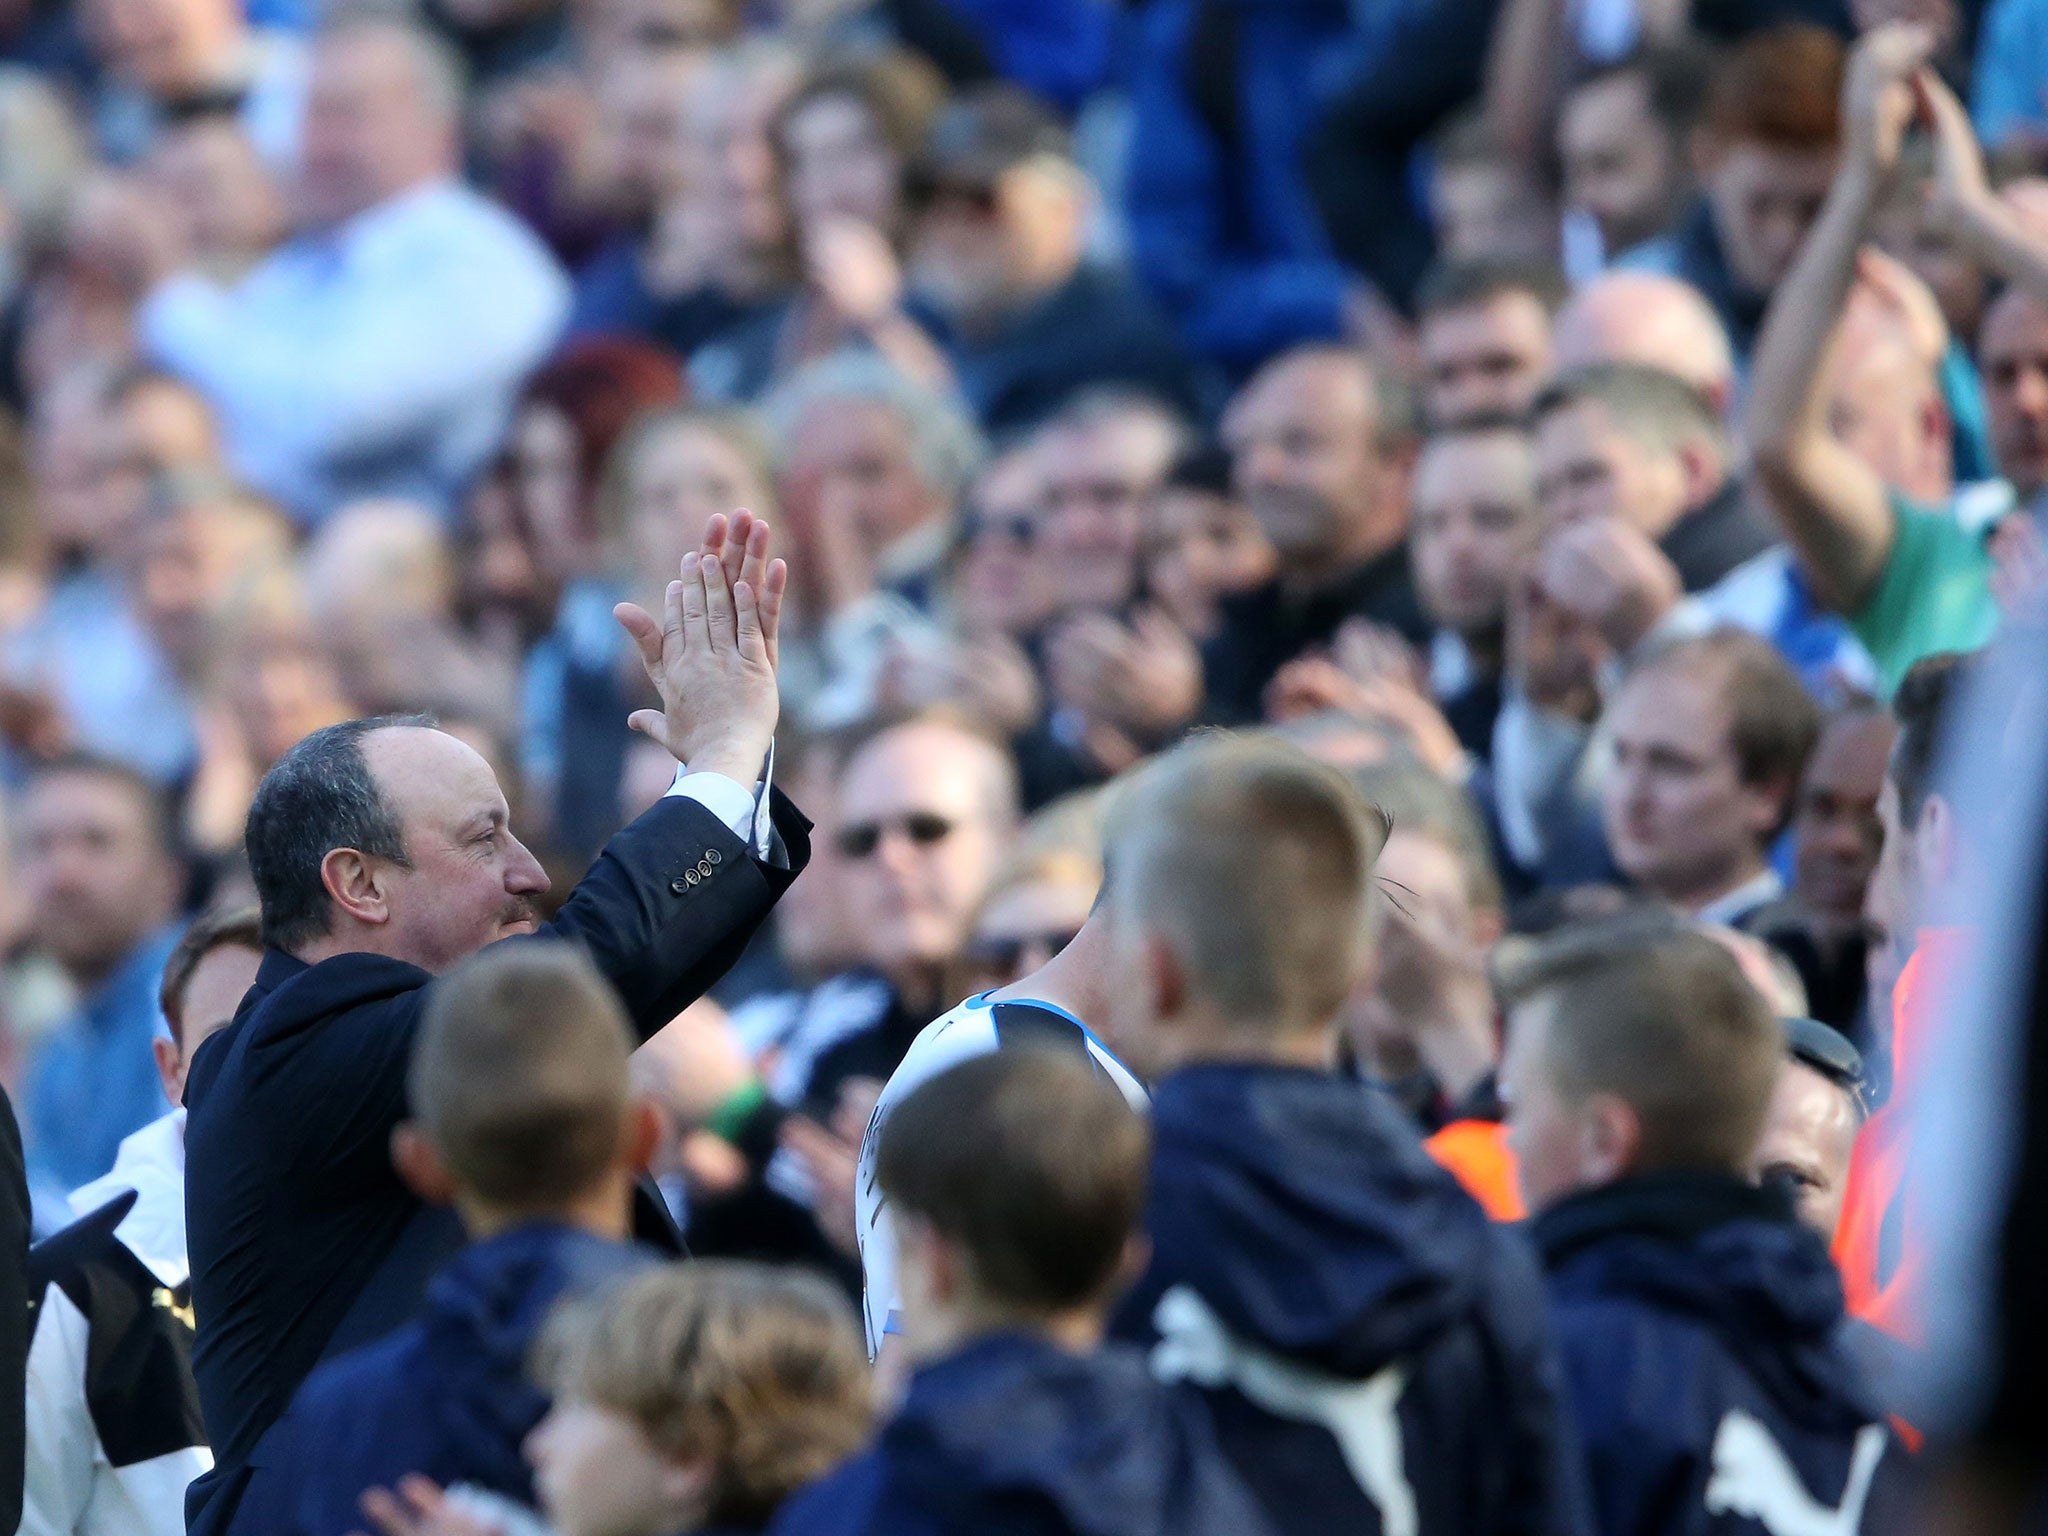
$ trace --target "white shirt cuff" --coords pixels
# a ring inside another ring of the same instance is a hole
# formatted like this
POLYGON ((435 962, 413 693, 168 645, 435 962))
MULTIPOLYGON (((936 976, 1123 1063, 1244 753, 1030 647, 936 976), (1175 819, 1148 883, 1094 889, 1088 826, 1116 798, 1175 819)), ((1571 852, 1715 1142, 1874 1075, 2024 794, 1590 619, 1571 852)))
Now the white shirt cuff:
POLYGON ((772 743, 759 781, 751 792, 729 777, 717 772, 690 772, 686 765, 679 764, 675 778, 665 797, 678 796, 696 800, 733 831, 736 836, 750 843, 760 857, 768 857, 772 828, 769 788, 772 782, 774 751, 772 743))

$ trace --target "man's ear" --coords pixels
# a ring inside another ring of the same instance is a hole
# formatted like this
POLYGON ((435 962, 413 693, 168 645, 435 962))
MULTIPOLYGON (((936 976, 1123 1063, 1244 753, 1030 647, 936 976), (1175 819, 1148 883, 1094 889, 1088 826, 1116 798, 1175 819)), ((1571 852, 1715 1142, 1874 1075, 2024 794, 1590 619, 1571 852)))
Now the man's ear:
POLYGON ((1684 483, 1687 510, 1695 509, 1711 497, 1726 478, 1726 458, 1706 437, 1693 437, 1682 441, 1675 450, 1684 483))
POLYGON ((1641 1120, 1634 1107, 1612 1094, 1593 1094, 1585 1101, 1580 1150, 1582 1183, 1590 1188, 1615 1182, 1634 1172, 1640 1154, 1642 1138, 1641 1120))
POLYGON ((1121 1296, 1140 1280, 1150 1266, 1153 1250, 1150 1238, 1140 1229, 1132 1233, 1125 1242, 1112 1285, 1112 1296, 1121 1296))
POLYGON ((183 1065, 179 1048, 169 1037, 160 1035, 152 1038, 152 1052, 166 1097, 174 1108, 182 1107, 183 1065))
POLYGON ((1774 841, 1774 829, 1787 822, 1796 808, 1791 801, 1798 791, 1797 779, 1787 775, 1744 784, 1740 787, 1749 802, 1749 819, 1758 840, 1767 843, 1774 841))
POLYGON ((1189 990, 1185 969, 1178 955, 1164 937, 1156 933, 1147 933, 1144 943, 1144 981, 1147 987, 1150 1018, 1166 1021, 1180 1014, 1187 1005, 1189 990))
POLYGON ((382 862, 353 849, 338 848, 327 851, 320 864, 322 883, 329 896, 345 914, 364 924, 382 925, 390 919, 388 894, 384 887, 384 867, 382 862))
POLYGON ((455 1192, 453 1179, 427 1137, 413 1121, 402 1121, 391 1132, 390 1154, 393 1167, 405 1184, 417 1195, 429 1204, 446 1206, 453 1203, 455 1192))
POLYGON ((1922 897, 1922 922, 1927 921, 1926 898, 1955 879, 1956 831, 1953 809, 1942 794, 1931 792, 1926 795, 1911 834, 1915 858, 1919 868, 1922 897))
POLYGON ((621 1142, 621 1164, 636 1176, 651 1169, 672 1135, 667 1116, 655 1102, 646 1097, 636 1095, 629 1104, 621 1142))

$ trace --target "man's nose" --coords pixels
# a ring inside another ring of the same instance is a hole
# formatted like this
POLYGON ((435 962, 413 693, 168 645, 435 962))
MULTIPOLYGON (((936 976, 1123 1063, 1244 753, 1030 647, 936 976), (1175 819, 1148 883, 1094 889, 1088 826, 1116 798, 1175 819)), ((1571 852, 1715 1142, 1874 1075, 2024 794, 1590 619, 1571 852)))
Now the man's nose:
POLYGON ((551 886, 550 878, 538 860, 524 844, 513 838, 511 855, 508 861, 505 879, 506 889, 512 894, 535 897, 546 895, 551 886))

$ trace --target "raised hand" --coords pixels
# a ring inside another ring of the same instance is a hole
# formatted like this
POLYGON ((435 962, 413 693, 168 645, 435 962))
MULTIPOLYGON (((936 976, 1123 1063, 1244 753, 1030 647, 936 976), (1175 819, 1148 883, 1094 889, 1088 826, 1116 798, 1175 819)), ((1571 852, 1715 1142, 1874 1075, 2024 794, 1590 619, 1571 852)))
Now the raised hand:
POLYGON ((1935 35, 1926 25, 1908 22, 1888 22, 1865 34, 1851 50, 1844 88, 1843 109, 1846 164, 1883 178, 1896 169, 1905 134, 1917 111, 1915 79, 1934 51, 1935 35))
POLYGON ((782 560, 769 560, 769 529, 743 512, 732 520, 719 515, 710 519, 702 548, 683 557, 679 580, 669 583, 660 624, 635 604, 621 602, 613 612, 635 641, 644 667, 661 700, 661 710, 636 710, 627 723, 660 743, 689 770, 719 772, 745 785, 757 781, 779 716, 775 642, 788 571, 782 560))
POLYGON ((1552 535, 1539 555, 1538 567, 1544 592, 1558 606, 1593 627, 1614 654, 1625 657, 1678 602, 1684 593, 1677 569, 1649 537, 1618 518, 1597 518, 1569 524, 1552 535))
POLYGON ((1950 231, 1962 232, 1996 205, 1979 141, 1965 109, 1949 88, 1931 69, 1921 68, 1913 80, 1918 116, 1931 135, 1934 154, 1934 174, 1926 193, 1929 211, 1937 223, 1950 231))

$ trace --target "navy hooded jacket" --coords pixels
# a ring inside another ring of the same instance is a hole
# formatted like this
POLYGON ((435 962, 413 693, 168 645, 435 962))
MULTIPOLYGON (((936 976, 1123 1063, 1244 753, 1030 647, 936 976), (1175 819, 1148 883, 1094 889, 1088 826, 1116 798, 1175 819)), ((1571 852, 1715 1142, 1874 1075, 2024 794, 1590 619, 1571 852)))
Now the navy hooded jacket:
POLYGON ((441 1485, 468 1483, 532 1504, 532 1476, 521 1455, 522 1442, 546 1412, 547 1399, 526 1375, 534 1339, 559 1298, 598 1290, 657 1258, 648 1250, 561 1225, 538 1223, 515 1228, 466 1247, 429 1285, 423 1316, 383 1340, 336 1358, 307 1378, 277 1432, 265 1468, 284 1513, 280 1530, 293 1536, 345 1536, 364 1527, 357 1499, 369 1486, 391 1487, 407 1473, 422 1473, 441 1485))
POLYGON ((1289 1067, 1198 1065, 1159 1082, 1152 1104, 1156 1146, 1147 1219, 1153 1266, 1119 1313, 1116 1332, 1149 1342, 1154 1376, 1185 1383, 1209 1402, 1221 1446, 1281 1532, 1412 1532, 1422 1536, 1484 1536, 1493 1532, 1574 1533, 1584 1529, 1585 1503, 1535 1261, 1518 1234, 1496 1225, 1426 1153, 1399 1111, 1372 1090, 1323 1072, 1289 1067))
POLYGON ((1901 1457, 1845 1343, 1843 1298, 1838 1275, 1818 1237, 1796 1222, 1784 1192, 1709 1173, 1670 1173, 1634 1179, 1567 1197, 1538 1216, 1533 1227, 1548 1270, 1554 1317, 1588 1465, 1598 1529, 1607 1536, 1791 1536, 1808 1531, 1843 1536, 1882 1527, 1902 1473, 1901 1457))
POLYGON ((770 1528, 774 1536, 1267 1536, 1254 1504, 1221 1460, 1199 1409, 1154 1384, 1136 1353, 1112 1346, 1083 1357, 1030 1334, 990 1336, 916 1372, 900 1411, 870 1448, 789 1501, 770 1528))

